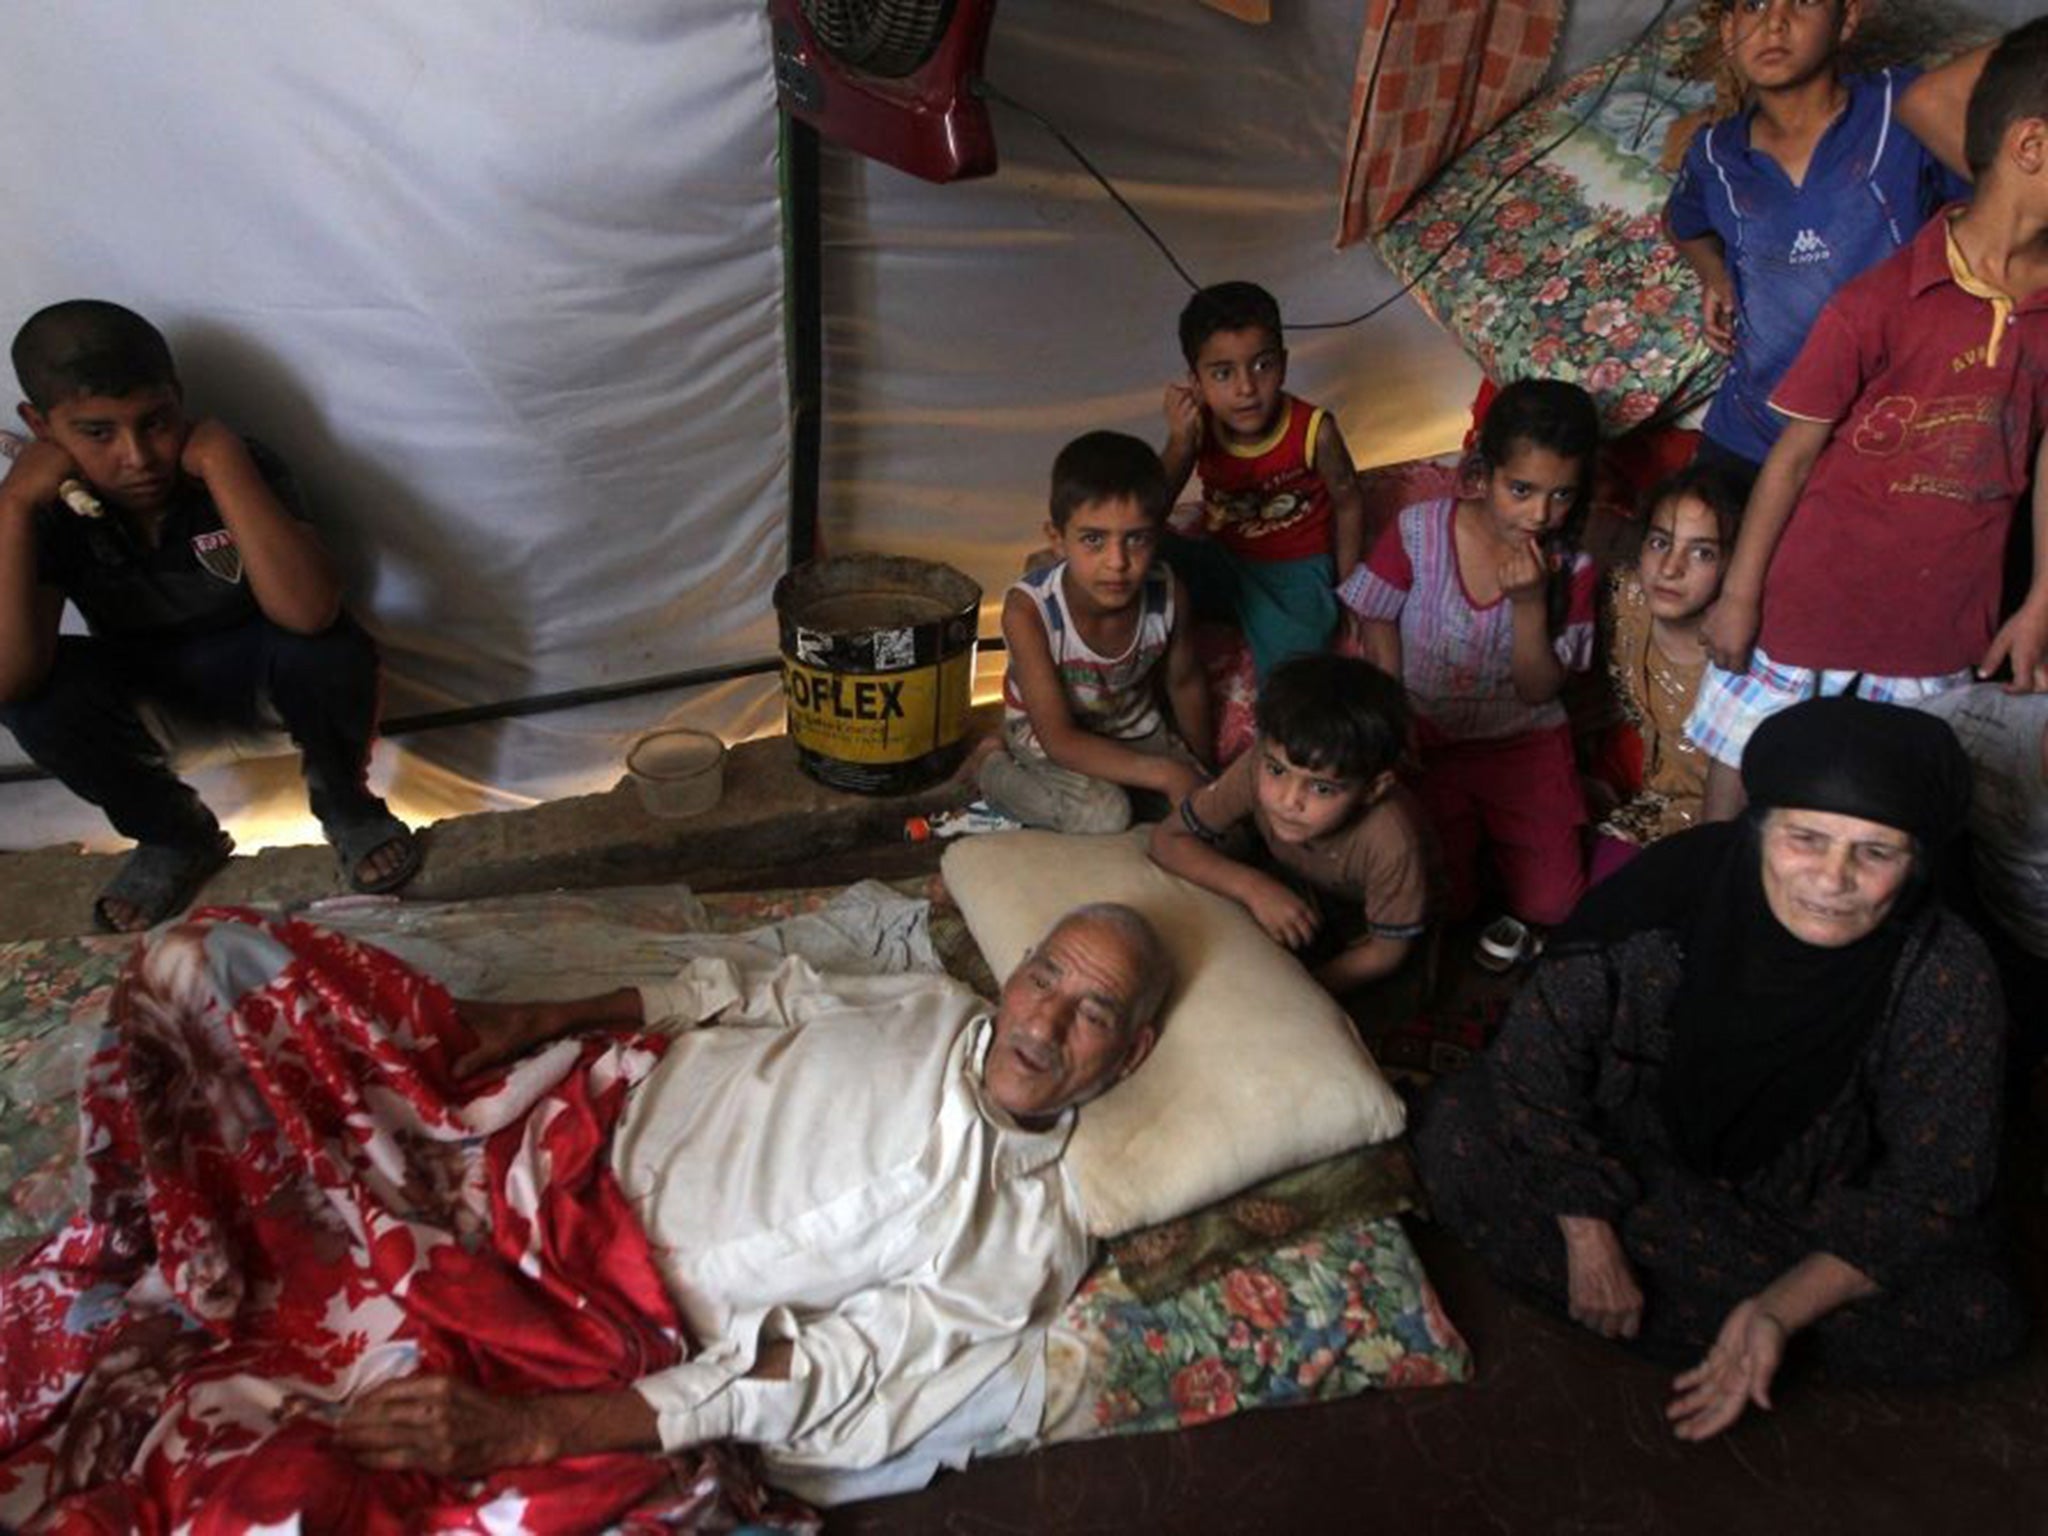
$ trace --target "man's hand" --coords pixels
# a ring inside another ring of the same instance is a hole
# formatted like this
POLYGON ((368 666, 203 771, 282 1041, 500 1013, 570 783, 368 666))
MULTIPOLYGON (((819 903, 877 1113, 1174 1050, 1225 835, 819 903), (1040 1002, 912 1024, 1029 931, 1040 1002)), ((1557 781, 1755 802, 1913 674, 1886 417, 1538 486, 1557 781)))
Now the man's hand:
POLYGON ((1277 942, 1291 950, 1301 949, 1313 939, 1320 925, 1320 917, 1316 909, 1297 893, 1278 881, 1262 877, 1247 895, 1245 905, 1261 928, 1277 942))
POLYGON ((554 1005, 541 1003, 507 1003, 457 998, 455 1002, 458 1018, 476 1036, 478 1044, 454 1062, 453 1069, 458 1079, 477 1075, 515 1060, 561 1031, 553 1017, 554 1005))
POLYGON ((1549 572, 1548 556, 1535 539, 1529 538, 1511 548, 1498 567, 1498 581, 1503 595, 1516 603, 1542 599, 1549 572))
POLYGON ((1755 600, 1724 589, 1720 597, 1711 605, 1702 621, 1700 633, 1709 661, 1724 670, 1735 673, 1746 672, 1760 626, 1760 604, 1755 600))
POLYGON ((1990 678, 2004 662, 2010 661, 2013 675, 2006 691, 2013 693, 2048 692, 2048 601, 2036 602, 2030 600, 2019 608, 1995 635, 1978 669, 1979 677, 1990 678))
POLYGON ((449 1376, 418 1376, 382 1383, 350 1403, 335 1431, 338 1443, 364 1466, 381 1470, 418 1470, 442 1476, 477 1477, 500 1469, 613 1451, 659 1451, 659 1420, 644 1398, 632 1390, 516 1396, 491 1394, 449 1376))
POLYGON ((639 1028, 645 1023, 640 995, 635 987, 621 987, 611 992, 581 999, 549 1002, 496 1002, 455 998, 458 1017, 477 1038, 477 1045, 453 1062, 453 1071, 458 1079, 482 1073, 512 1061, 560 1036, 588 1029, 639 1028))
POLYGON ((1570 1317, 1605 1338, 1635 1338, 1640 1328, 1644 1299, 1612 1223, 1598 1218, 1573 1216, 1558 1218, 1565 1242, 1568 1272, 1568 1308, 1570 1317))
POLYGON ((1703 338, 1712 350, 1723 355, 1731 355, 1734 349, 1737 306, 1732 280, 1724 270, 1712 275, 1701 273, 1703 338))
POLYGON ((379 1384, 350 1403, 335 1431, 338 1443, 364 1466, 380 1470, 418 1470, 442 1476, 481 1476, 505 1467, 531 1465, 556 1459, 565 1452, 555 1441, 545 1399, 493 1395, 448 1376, 417 1376, 379 1384))
POLYGON ((1734 1424, 1750 1404, 1768 1410, 1771 1406, 1769 1388, 1784 1355, 1789 1329, 1754 1297, 1733 1308, 1703 1363, 1674 1379, 1674 1397, 1666 1412, 1678 1437, 1690 1441, 1705 1440, 1734 1424))
POLYGON ((28 509, 60 502, 60 490, 66 480, 80 478, 82 472, 71 456, 54 442, 38 439, 29 442, 13 460, 4 478, 0 480, 0 500, 28 509))
POLYGON ((1200 397, 1194 386, 1186 382, 1176 381, 1165 385, 1162 408, 1170 442, 1192 451, 1199 446, 1202 422, 1200 397))

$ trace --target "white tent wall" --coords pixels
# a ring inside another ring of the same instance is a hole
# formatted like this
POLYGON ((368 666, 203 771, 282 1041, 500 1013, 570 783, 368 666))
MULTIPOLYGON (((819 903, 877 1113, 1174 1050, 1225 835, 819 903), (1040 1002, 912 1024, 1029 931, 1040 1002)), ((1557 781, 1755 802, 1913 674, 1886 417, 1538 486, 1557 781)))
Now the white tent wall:
MULTIPOLYGON (((12 10, 0 81, 9 258, 0 268, 0 327, 76 293, 121 298, 158 320, 179 352, 192 402, 267 440, 293 462, 387 659, 387 716, 475 705, 769 657, 776 647, 768 590, 785 562, 789 464, 776 132, 767 25, 757 0, 628 0, 561 8, 532 0, 172 5, 73 0, 12 10)), ((824 154, 826 381, 822 542, 827 553, 880 548, 950 561, 982 581, 992 606, 1038 533, 1050 456, 1072 434, 1103 425, 1158 438, 1160 386, 1181 367, 1172 332, 1185 285, 1041 127, 997 105, 998 176, 933 187, 830 148, 824 154)), ((1291 322, 1348 317, 1393 295, 1394 283, 1367 249, 1333 250, 1343 136, 1363 0, 1278 0, 1270 27, 1247 27, 1190 0, 1009 0, 997 14, 989 78, 1077 138, 1203 281, 1249 276, 1275 289, 1291 322)), ((379 747, 375 780, 416 818, 604 789, 636 732, 681 716, 739 739, 780 724, 774 679, 761 679, 408 737, 379 747)), ((1291 333, 1293 388, 1332 407, 1361 462, 1384 463, 1454 445, 1478 374, 1409 300, 1358 328, 1291 333)), ((282 758, 197 779, 244 843, 312 838, 293 762, 282 758)), ((0 846, 110 839, 97 814, 49 784, 0 787, 0 846)), ((1618 47, 1657 12, 1655 0, 1577 5, 1561 53, 1569 66, 1618 47)), ((2035 10, 2034 0, 1983 0, 2005 22, 2035 10)))
MULTIPOLYGON (((1185 372, 1174 329, 1188 286, 1046 129, 999 102, 993 109, 1003 169, 990 180, 934 187, 870 162, 827 152, 827 393, 822 540, 828 552, 879 547, 954 563, 985 587, 984 634, 993 633, 1002 592, 1041 535, 1050 462, 1062 443, 1087 429, 1114 428, 1160 442, 1162 386, 1185 372)), ((1349 318, 1392 295, 1397 286, 1368 248, 1333 249, 1347 112, 1363 10, 1358 0, 1280 0, 1272 24, 1254 28, 1188 0, 1036 0, 999 9, 987 65, 990 82, 1065 131, 1140 211, 1200 283, 1246 278, 1271 288, 1291 325, 1289 387, 1332 410, 1361 463, 1390 462, 1455 446, 1480 375, 1454 343, 1405 298, 1358 328, 1312 332, 1298 322, 1349 318)))
MULTIPOLYGON (((264 439, 291 459, 386 658, 387 715, 475 705, 772 655, 768 591, 786 561, 787 444, 776 117, 764 22, 756 5, 624 0, 572 8, 509 0, 419 7, 386 0, 314 5, 217 0, 195 7, 85 0, 14 11, 0 65, 1 192, 10 230, 0 296, 7 331, 40 304, 80 294, 117 298, 153 317, 171 337, 193 403, 264 439)), ((414 816, 604 788, 618 777, 622 743, 678 706, 673 695, 419 736, 379 747, 376 776, 414 816)), ((291 760, 203 773, 197 782, 243 840, 315 838, 291 760)), ((0 788, 0 843, 22 846, 108 834, 96 813, 46 784, 0 788)), ((692 715, 741 736, 774 722, 758 685, 692 701, 692 715)))

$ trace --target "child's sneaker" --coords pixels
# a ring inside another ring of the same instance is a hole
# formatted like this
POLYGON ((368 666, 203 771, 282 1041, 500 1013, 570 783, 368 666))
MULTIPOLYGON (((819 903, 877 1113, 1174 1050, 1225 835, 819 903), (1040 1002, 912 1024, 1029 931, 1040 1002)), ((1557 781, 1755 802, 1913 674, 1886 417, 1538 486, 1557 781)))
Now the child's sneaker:
POLYGON ((996 809, 985 800, 975 800, 963 808, 935 813, 929 817, 913 816, 905 824, 906 841, 919 842, 962 836, 1023 829, 1025 823, 996 809))
POLYGON ((1540 942, 1527 926, 1514 917, 1505 915, 1496 919, 1483 930, 1478 940, 1474 957, 1476 963, 1485 970, 1497 974, 1506 973, 1523 961, 1534 957, 1540 951, 1540 942))

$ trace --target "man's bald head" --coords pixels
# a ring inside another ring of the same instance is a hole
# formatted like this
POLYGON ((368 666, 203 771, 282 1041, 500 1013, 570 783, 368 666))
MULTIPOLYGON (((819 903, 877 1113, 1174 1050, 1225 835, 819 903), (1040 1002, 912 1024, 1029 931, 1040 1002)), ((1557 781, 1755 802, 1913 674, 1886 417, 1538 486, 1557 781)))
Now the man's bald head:
POLYGON ((1152 925, 1134 909, 1117 903, 1093 903, 1067 912, 1017 966, 1003 989, 983 1078, 992 1100, 1023 1125, 1048 1124, 1064 1110, 1094 1098, 1142 1064, 1157 1037, 1157 1017, 1173 982, 1172 964, 1152 925))
POLYGON ((1058 920, 1048 938, 1075 922, 1099 924, 1115 932, 1128 948, 1143 984, 1140 992, 1129 1001, 1134 1024, 1157 1024, 1175 977, 1172 960, 1152 923, 1133 907, 1119 902, 1093 902, 1072 909, 1058 920))

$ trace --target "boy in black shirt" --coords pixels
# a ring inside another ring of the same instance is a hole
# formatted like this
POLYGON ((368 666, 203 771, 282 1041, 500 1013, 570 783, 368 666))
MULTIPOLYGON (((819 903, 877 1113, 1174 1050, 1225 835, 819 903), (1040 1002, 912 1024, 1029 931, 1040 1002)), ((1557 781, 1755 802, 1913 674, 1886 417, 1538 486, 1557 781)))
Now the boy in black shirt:
POLYGON ((27 402, 19 412, 35 436, 0 483, 0 718, 32 759, 84 799, 103 808, 116 829, 139 845, 95 903, 95 921, 108 931, 139 931, 177 912, 228 856, 233 844, 195 792, 176 777, 134 708, 141 698, 204 721, 255 726, 267 702, 300 748, 311 805, 355 890, 392 890, 416 873, 421 853, 413 834, 366 787, 365 774, 378 708, 375 645, 343 610, 339 583, 280 461, 212 419, 189 420, 167 343, 145 319, 111 302, 75 299, 40 310, 18 332, 11 354, 27 402), (90 636, 58 634, 66 599, 85 617, 90 636), (69 482, 81 482, 91 499, 65 494, 69 482))

